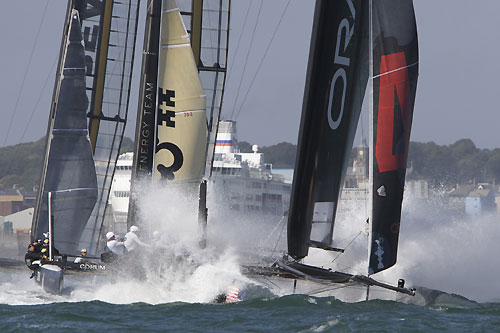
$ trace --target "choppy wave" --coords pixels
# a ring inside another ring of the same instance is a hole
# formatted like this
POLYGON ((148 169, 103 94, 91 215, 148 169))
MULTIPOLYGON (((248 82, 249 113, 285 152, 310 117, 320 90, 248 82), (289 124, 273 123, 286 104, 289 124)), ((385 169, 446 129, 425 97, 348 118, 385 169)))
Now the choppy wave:
POLYGON ((425 307, 391 301, 376 300, 353 303, 344 303, 332 297, 314 297, 302 295, 292 295, 280 297, 258 298, 231 304, 217 304, 177 302, 153 305, 144 303, 122 304, 111 304, 100 301, 65 303, 56 303, 30 306, 24 305, 16 306, 0 305, 0 331, 41 329, 55 331, 92 331, 113 330, 178 331, 205 332, 238 331, 284 331, 307 332, 344 331, 410 331, 434 330, 455 331, 473 330, 478 331, 496 331, 500 320, 500 304, 496 303, 483 304, 480 308, 471 309, 440 307, 425 307))

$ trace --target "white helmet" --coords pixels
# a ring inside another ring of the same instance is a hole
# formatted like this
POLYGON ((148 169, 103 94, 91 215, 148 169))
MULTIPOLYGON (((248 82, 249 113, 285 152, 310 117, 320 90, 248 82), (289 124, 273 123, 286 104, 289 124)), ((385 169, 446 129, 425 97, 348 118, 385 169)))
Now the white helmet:
POLYGON ((129 230, 131 231, 129 232, 136 232, 140 229, 136 226, 135 225, 131 226, 129 230))
POLYGON ((109 231, 106 235, 106 238, 108 241, 113 237, 116 235, 114 233, 110 231, 110 233, 109 231))

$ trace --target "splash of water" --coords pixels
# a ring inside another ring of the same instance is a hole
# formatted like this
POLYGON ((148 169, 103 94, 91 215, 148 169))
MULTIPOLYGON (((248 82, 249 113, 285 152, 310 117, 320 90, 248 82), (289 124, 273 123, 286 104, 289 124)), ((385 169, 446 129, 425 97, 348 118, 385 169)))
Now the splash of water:
MULTIPOLYGON (((423 286, 461 295, 477 301, 490 301, 500 293, 500 288, 497 277, 500 272, 497 256, 500 251, 500 243, 495 236, 500 235, 500 225, 497 214, 492 213, 478 217, 464 216, 451 208, 441 190, 432 191, 428 200, 421 199, 405 194, 398 252, 398 260, 396 265, 373 276, 375 279, 395 284, 399 278, 405 278, 408 286, 423 286)), ((367 274, 367 234, 362 231, 365 230, 366 212, 364 203, 351 201, 339 213, 335 229, 334 246, 343 247, 349 244, 345 254, 339 256, 317 251, 312 253, 312 263, 354 273, 367 274)))
MULTIPOLYGON (((197 220, 197 200, 191 196, 159 187, 150 189, 140 199, 140 219, 147 222, 141 225, 142 237, 152 242, 150 256, 159 258, 160 263, 149 267, 145 279, 137 280, 124 278, 113 282, 105 279, 80 279, 69 276, 66 281, 66 293, 60 296, 46 294, 28 278, 28 273, 0 273, 0 303, 13 304, 36 304, 52 302, 74 302, 96 300, 119 304, 139 302, 154 304, 174 302, 210 302, 230 285, 247 286, 252 282, 240 273, 240 264, 247 263, 250 257, 260 260, 268 252, 277 257, 286 246, 286 221, 231 213, 224 206, 218 206, 210 199, 208 246, 204 249, 199 248, 200 232, 197 220), (161 231, 161 237, 155 240, 151 239, 152 231, 161 231), (160 248, 162 255, 157 255, 160 248)), ((500 246, 495 236, 500 234, 500 227, 497 214, 480 217, 468 217, 451 214, 440 193, 433 193, 428 201, 405 195, 397 264, 393 267, 374 276, 378 280, 394 284, 400 278, 405 278, 408 286, 417 285, 459 294, 478 301, 487 301, 500 294, 497 278, 500 268, 496 263, 496 254, 500 252, 500 246)), ((334 246, 347 249, 343 255, 312 249, 305 263, 357 274, 367 274, 367 210, 364 202, 349 201, 340 208, 335 228, 334 246)))

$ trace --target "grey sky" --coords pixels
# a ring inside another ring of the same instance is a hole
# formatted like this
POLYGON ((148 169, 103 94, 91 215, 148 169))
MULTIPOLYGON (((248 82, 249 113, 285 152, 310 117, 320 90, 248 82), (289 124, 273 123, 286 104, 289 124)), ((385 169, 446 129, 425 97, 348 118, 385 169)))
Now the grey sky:
MULTIPOLYGON (((420 72, 411 141, 434 141, 439 144, 450 144, 461 138, 471 138, 480 148, 500 147, 500 113, 497 108, 500 91, 500 65, 497 60, 500 47, 500 21, 496 17, 500 10, 500 1, 494 0, 460 1, 454 0, 414 0, 418 28, 420 51, 420 72)), ((241 36, 241 30, 250 0, 232 0, 230 51, 230 68, 222 116, 228 119, 234 108, 233 119, 237 112, 239 139, 262 145, 273 144, 284 141, 296 143, 300 116, 314 4, 314 0, 292 0, 251 89, 249 86, 288 0, 264 0, 252 47, 248 49, 260 2, 252 0, 246 28, 241 36), (242 71, 248 53, 247 67, 242 79, 242 71), (239 49, 235 57, 236 46, 241 37, 239 49), (238 99, 233 109, 236 95, 238 99)), ((54 64, 57 60, 66 4, 65 0, 12 0, 1 4, 4 8, 0 12, 0 27, 3 31, 0 62, 3 66, 0 78, 0 99, 2 103, 0 129, 0 145, 4 145, 5 138, 8 131, 7 145, 39 139, 45 133, 54 80, 54 64), (32 49, 37 34, 36 46, 29 66, 32 49), (47 10, 44 21, 40 24, 46 4, 47 10), (26 70, 28 74, 21 91, 22 83, 26 70), (13 113, 11 130, 7 130, 13 113), (32 121, 27 122, 33 112, 32 121)), ((131 99, 126 136, 134 137, 137 93, 131 99)), ((140 60, 134 68, 134 77, 138 79, 140 60)), ((142 38, 144 28, 140 25, 139 33, 142 38)), ((142 49, 142 42, 138 42, 138 50, 142 49)))

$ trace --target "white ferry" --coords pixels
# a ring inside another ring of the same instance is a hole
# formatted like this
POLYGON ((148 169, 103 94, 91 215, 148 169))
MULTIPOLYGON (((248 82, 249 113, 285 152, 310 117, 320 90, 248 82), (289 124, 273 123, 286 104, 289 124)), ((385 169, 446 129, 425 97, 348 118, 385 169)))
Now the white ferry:
POLYGON ((258 152, 258 146, 254 144, 252 153, 240 153, 237 143, 236 123, 232 121, 220 121, 217 135, 214 159, 210 181, 213 187, 213 192, 220 194, 216 197, 220 203, 225 202, 232 211, 279 216, 288 210, 290 200, 291 180, 286 180, 284 176, 273 172, 271 164, 265 163, 263 153, 258 152))
MULTIPOLYGON (((254 144, 252 153, 240 153, 237 146, 236 125, 235 121, 220 121, 217 135, 214 159, 212 170, 212 175, 209 180, 209 189, 208 196, 213 198, 219 207, 224 205, 233 212, 254 213, 272 216, 282 216, 289 206, 291 187, 291 179, 287 181, 283 175, 272 172, 272 165, 264 162, 264 155, 258 151, 258 146, 254 144)), ((127 216, 129 204, 131 172, 133 161, 133 153, 129 152, 119 156, 111 190, 110 199, 113 231, 120 234, 126 233, 127 216)))

